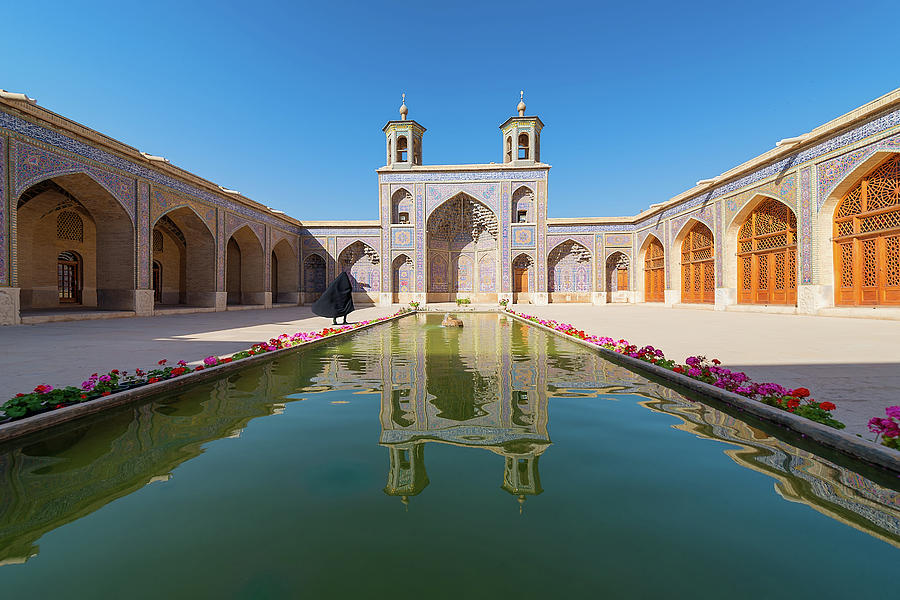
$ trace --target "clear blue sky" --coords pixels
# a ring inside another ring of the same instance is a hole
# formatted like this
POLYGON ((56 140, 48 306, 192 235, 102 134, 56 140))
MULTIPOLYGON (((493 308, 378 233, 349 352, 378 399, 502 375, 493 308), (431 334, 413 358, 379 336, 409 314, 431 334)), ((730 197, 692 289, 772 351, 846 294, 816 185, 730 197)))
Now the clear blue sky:
POLYGON ((384 161, 383 124, 397 117, 401 91, 407 93, 410 115, 428 128, 423 147, 425 164, 481 163, 501 160, 500 124, 514 112, 520 88, 525 90, 528 112, 544 119, 542 159, 551 164, 550 217, 630 215, 771 148, 778 139, 797 135, 900 86, 899 37, 893 34, 897 2, 590 2, 584 3, 508 1, 499 3, 375 2, 256 2, 11 2, 3 8, 4 33, 0 38, 0 88, 27 92, 44 106, 151 154, 162 154, 179 166, 301 219, 377 218, 376 170, 384 161))

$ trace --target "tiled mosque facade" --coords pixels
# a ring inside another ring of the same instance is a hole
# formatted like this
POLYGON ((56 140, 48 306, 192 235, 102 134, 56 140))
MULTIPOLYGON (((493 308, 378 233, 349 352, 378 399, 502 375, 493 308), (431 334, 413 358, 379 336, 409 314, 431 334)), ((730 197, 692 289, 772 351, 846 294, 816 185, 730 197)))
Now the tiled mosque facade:
POLYGON ((900 89, 797 137, 781 140, 772 150, 631 217, 548 218, 550 165, 541 161, 542 119, 526 115, 524 100, 500 127, 501 161, 489 164, 424 165, 425 129, 401 106, 401 118, 385 124, 386 164, 377 170, 379 219, 370 221, 302 221, 277 211, 44 109, 24 95, 0 92, 0 325, 108 315, 142 315, 310 304, 342 269, 352 276, 357 303, 445 302, 468 297, 473 303, 656 302, 666 305, 701 305, 720 310, 757 310, 795 313, 898 316, 900 301, 900 89))

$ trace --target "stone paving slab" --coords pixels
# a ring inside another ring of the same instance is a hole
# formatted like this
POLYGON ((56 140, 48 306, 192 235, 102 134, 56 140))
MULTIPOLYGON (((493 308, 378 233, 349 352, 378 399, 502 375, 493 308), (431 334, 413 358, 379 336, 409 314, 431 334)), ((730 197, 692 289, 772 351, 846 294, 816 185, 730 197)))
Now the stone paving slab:
POLYGON ((709 358, 719 358, 726 367, 746 372, 755 381, 771 381, 791 388, 806 386, 817 400, 830 400, 838 406, 834 416, 848 425, 846 432, 862 434, 867 440, 873 437, 865 427, 871 416, 884 416, 884 407, 900 404, 900 322, 894 321, 796 315, 690 310, 640 305, 550 305, 546 306, 517 305, 512 308, 517 312, 569 323, 592 334, 626 339, 640 346, 652 345, 663 350, 667 357, 680 361, 691 355, 705 355, 709 358))
MULTIPOLYGON (((154 366, 159 359, 166 357, 172 364, 181 358, 190 362, 207 356, 233 353, 280 334, 319 330, 330 325, 333 320, 313 315, 308 307, 285 308, 170 315, 153 317, 43 323, 38 325, 0 326, 0 404, 17 392, 28 392, 39 384, 46 383, 54 386, 77 385, 93 372, 104 372, 114 368, 129 370, 154 366)), ((354 311, 347 320, 354 322, 376 318, 394 313, 398 308, 367 307, 354 311)))

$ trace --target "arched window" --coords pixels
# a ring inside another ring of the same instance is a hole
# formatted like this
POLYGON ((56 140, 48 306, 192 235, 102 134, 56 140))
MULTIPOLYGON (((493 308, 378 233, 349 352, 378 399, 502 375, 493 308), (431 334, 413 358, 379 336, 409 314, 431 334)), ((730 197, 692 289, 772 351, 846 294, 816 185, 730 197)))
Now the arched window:
POLYGON ((418 138, 414 138, 413 143, 413 163, 417 165, 421 164, 421 140, 418 138))
POLYGON ((527 133, 521 133, 518 137, 518 159, 529 159, 529 137, 527 133))
POLYGON ((412 194, 405 189, 401 188, 394 192, 391 198, 391 213, 392 217, 391 222, 394 224, 406 224, 410 223, 410 217, 413 207, 413 199, 412 194))
POLYGON ((797 256, 796 251, 797 229, 796 217, 789 207, 777 200, 767 200, 757 206, 740 228, 738 235, 738 302, 756 304, 782 304, 795 305, 797 296, 796 269, 797 256))
POLYGON ((154 230, 153 233, 152 243, 152 247, 154 252, 163 252, 164 248, 164 244, 162 232, 158 230, 154 230))
POLYGON ((70 251, 64 251, 58 255, 58 298, 60 303, 79 303, 80 301, 82 266, 80 257, 76 252, 70 251))
POLYGON ((536 218, 534 211, 534 194, 530 188, 523 186, 513 192, 512 203, 512 222, 517 223, 535 222, 536 218))
POLYGON ((900 305, 900 156, 895 156, 885 161, 848 192, 836 208, 834 220, 835 303, 841 305, 900 305))
POLYGON ((661 242, 654 236, 647 247, 644 257, 645 297, 645 302, 664 302, 665 281, 664 266, 664 249, 661 242))
POLYGON ((505 162, 509 162, 513 160, 512 151, 513 153, 512 146, 512 137, 508 135, 506 139, 505 158, 505 162))
POLYGON ((57 216, 57 239, 64 240, 83 242, 83 222, 81 218, 77 213, 69 211, 62 211, 57 216))
POLYGON ((682 243, 682 303, 715 303, 715 285, 713 235, 709 228, 702 223, 696 222, 682 243))
POLYGON ((408 148, 408 142, 406 136, 401 136, 397 138, 397 153, 396 160, 399 162, 407 162, 408 148))

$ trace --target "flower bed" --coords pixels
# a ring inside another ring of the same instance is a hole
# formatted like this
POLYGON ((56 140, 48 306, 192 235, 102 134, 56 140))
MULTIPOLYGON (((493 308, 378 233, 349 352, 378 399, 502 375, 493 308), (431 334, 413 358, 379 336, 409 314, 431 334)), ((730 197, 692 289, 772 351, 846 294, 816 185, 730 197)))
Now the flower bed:
POLYGON ((707 360, 705 356, 690 356, 683 365, 666 358, 662 350, 649 346, 639 348, 625 340, 588 334, 570 324, 544 319, 507 310, 511 314, 614 352, 641 360, 777 408, 837 429, 843 429, 845 425, 832 417, 831 412, 837 407, 829 401, 818 402, 809 397, 811 392, 807 388, 788 389, 774 383, 754 383, 745 373, 724 368, 718 359, 707 360))
POLYGON ((0 423, 15 420, 108 396, 114 393, 178 377, 210 367, 243 359, 260 354, 299 346, 323 338, 387 320, 412 311, 404 308, 392 315, 348 325, 330 327, 314 332, 299 332, 292 335, 283 334, 266 342, 254 344, 251 348, 226 356, 208 356, 193 367, 182 359, 171 366, 166 358, 159 361, 156 367, 148 370, 136 369, 132 372, 114 369, 103 375, 94 373, 77 387, 71 386, 55 389, 49 385, 38 385, 31 393, 19 393, 0 406, 0 423))
POLYGON ((868 424, 869 430, 876 434, 876 441, 881 437, 881 444, 885 446, 896 450, 900 450, 900 406, 892 406, 885 409, 886 418, 873 417, 868 424))

